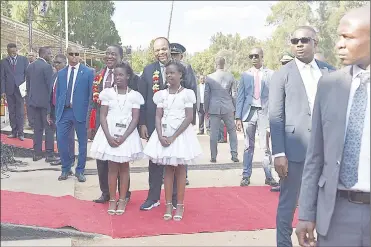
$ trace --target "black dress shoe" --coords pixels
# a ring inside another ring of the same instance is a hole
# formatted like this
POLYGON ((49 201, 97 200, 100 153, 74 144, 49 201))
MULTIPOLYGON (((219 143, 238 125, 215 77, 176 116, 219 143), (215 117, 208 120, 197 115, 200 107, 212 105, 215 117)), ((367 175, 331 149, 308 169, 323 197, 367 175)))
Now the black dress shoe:
POLYGON ((83 175, 85 174, 80 173, 76 173, 75 176, 78 180, 80 182, 85 182, 86 180, 85 176, 83 175))
POLYGON ((51 167, 52 166, 56 166, 61 165, 61 160, 58 160, 50 162, 51 167))
POLYGON ((48 155, 45 159, 45 162, 50 163, 57 161, 60 161, 60 158, 53 155, 49 156, 48 155))
POLYGON ((17 138, 17 135, 15 134, 11 134, 6 137, 10 138, 17 138))
POLYGON ((108 202, 110 198, 109 199, 109 195, 103 195, 103 194, 97 199, 93 200, 93 202, 98 203, 103 203, 108 202))
POLYGON ((24 141, 24 137, 25 136, 21 135, 17 137, 19 138, 18 139, 22 141, 24 141))
POLYGON ((62 173, 58 178, 59 181, 66 180, 68 179, 69 173, 67 172, 62 172, 62 173))
POLYGON ((210 162, 212 163, 216 163, 216 159, 215 158, 211 158, 210 162))
POLYGON ((230 159, 234 162, 239 162, 239 159, 237 157, 233 157, 230 159))
POLYGON ((278 185, 279 186, 271 187, 270 191, 273 192, 280 192, 280 186, 278 185))
POLYGON ((34 163, 35 162, 41 160, 43 157, 40 155, 34 155, 33 158, 34 163))

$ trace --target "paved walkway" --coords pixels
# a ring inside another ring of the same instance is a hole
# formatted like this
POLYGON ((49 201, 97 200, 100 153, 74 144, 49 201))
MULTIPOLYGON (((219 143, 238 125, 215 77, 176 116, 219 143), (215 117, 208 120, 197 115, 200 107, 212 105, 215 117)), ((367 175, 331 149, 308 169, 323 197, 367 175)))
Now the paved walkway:
MULTIPOLYGON (((260 231, 226 232, 210 233, 201 233, 181 235, 170 235, 147 237, 120 239, 112 239, 109 237, 102 237, 89 240, 77 237, 62 239, 3 241, 0 243, 4 246, 275 246, 275 230, 262 230, 260 231)), ((20 191, 32 193, 57 196, 68 195, 72 195, 79 199, 90 200, 97 198, 100 194, 97 175, 88 175, 86 183, 78 183, 75 178, 71 178, 66 181, 60 182, 56 180, 61 171, 42 170, 44 171, 20 172, 14 172, 8 173, 11 177, 1 180, 2 190, 20 191)), ((242 170, 234 165, 234 169, 199 169, 189 170, 190 188, 203 187, 214 187, 239 186, 242 170)), ((148 189, 148 172, 139 172, 131 173, 131 191, 148 189)), ((230 166, 229 144, 219 144, 219 150, 218 163, 226 166, 230 166)), ((201 165, 209 164, 209 141, 208 136, 198 136, 205 153, 200 158, 198 164, 201 165)), ((264 173, 262 168, 254 168, 251 180, 251 186, 264 185, 264 173)), ((51 167, 42 160, 34 163, 31 159, 21 159, 29 163, 27 167, 16 167, 17 170, 50 168, 51 167)), ((243 135, 239 133, 239 156, 241 162, 242 160, 243 148, 243 135)), ((147 167, 147 160, 132 163, 131 167, 147 167)), ((96 169, 95 161, 92 160, 87 163, 87 169, 96 169)), ((258 151, 254 158, 255 163, 261 161, 261 155, 258 151)), ((297 240, 293 237, 293 241, 297 246, 297 240)))

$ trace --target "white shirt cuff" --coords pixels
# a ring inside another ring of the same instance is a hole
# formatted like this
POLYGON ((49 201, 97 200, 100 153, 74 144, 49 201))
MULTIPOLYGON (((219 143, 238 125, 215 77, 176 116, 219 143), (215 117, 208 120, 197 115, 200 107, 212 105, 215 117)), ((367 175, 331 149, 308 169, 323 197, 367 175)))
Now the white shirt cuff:
POLYGON ((283 157, 285 156, 285 153, 278 153, 272 156, 274 157, 272 158, 283 157))

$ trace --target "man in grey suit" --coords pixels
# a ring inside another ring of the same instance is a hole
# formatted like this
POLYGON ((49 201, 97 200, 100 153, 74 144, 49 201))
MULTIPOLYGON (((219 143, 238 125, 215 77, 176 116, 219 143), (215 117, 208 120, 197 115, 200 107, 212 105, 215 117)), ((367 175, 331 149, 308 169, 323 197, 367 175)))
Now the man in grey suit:
POLYGON ((334 68, 327 64, 314 59, 314 55, 317 44, 317 38, 315 30, 308 26, 303 26, 296 29, 291 38, 291 49, 296 59, 286 64, 273 74, 269 87, 269 116, 272 146, 272 153, 274 160, 275 169, 280 177, 280 182, 281 188, 276 220, 277 228, 277 247, 291 247, 292 222, 300 189, 301 179, 309 136, 312 128, 311 123, 312 110, 318 81, 322 74, 327 73, 334 68))
POLYGON ((205 90, 205 111, 208 118, 210 118, 210 136, 211 162, 214 163, 216 162, 219 131, 221 120, 223 120, 226 126, 230 138, 231 160, 234 162, 239 162, 237 147, 238 147, 235 120, 235 99, 237 91, 234 77, 231 73, 224 71, 225 63, 225 59, 219 56, 216 60, 216 72, 213 73, 207 76, 205 90))
POLYGON ((36 61, 35 61, 28 66, 26 73, 26 90, 28 98, 29 108, 34 124, 33 147, 34 151, 33 162, 42 159, 42 146, 44 130, 45 130, 45 149, 47 154, 46 161, 49 162, 53 162, 58 159, 54 156, 54 130, 47 120, 47 116, 50 112, 51 109, 50 104, 51 84, 53 73, 53 68, 49 63, 51 60, 51 52, 50 48, 44 47, 39 48, 39 56, 36 61))
POLYGON ((263 66, 263 50, 260 48, 253 48, 248 56, 252 60, 253 67, 241 75, 241 79, 239 86, 236 107, 237 130, 241 131, 243 128, 245 139, 245 149, 243 161, 243 177, 240 184, 242 186, 248 186, 250 183, 250 177, 252 173, 252 163, 254 154, 255 140, 255 134, 258 127, 258 131, 260 148, 264 153, 263 166, 265 174, 265 184, 273 186, 278 186, 272 175, 270 165, 270 153, 266 140, 266 131, 269 125, 268 116, 268 107, 269 85, 273 71, 263 66))
POLYGON ((25 78, 26 70, 29 64, 28 59, 25 57, 17 54, 17 46, 13 43, 9 43, 7 46, 8 56, 1 61, 1 94, 3 98, 6 98, 8 104, 10 127, 11 125, 12 133, 7 137, 14 138, 18 137, 22 142, 24 139, 24 100, 21 94, 19 87, 25 82, 25 78))
POLYGON ((316 229, 318 239, 317 246, 370 246, 370 7, 365 7, 351 10, 341 19, 338 29, 339 39, 337 46, 339 57, 343 64, 348 66, 338 71, 322 77, 319 82, 313 113, 312 132, 304 168, 299 203, 299 221, 296 231, 300 246, 315 246, 314 229, 316 229))
POLYGON ((196 102, 199 120, 199 131, 198 135, 203 135, 205 131, 205 122, 206 124, 206 131, 209 135, 210 130, 210 126, 209 124, 210 122, 208 118, 206 118, 205 113, 204 101, 205 97, 204 98, 205 92, 205 77, 204 75, 200 75, 199 80, 200 83, 198 84, 197 89, 197 93, 196 102))

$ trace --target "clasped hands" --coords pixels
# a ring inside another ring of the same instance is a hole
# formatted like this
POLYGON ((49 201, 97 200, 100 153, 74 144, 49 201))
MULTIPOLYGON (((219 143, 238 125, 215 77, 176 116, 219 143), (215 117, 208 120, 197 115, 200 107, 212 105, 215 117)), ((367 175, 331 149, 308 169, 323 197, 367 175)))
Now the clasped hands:
POLYGON ((111 136, 108 138, 108 142, 111 147, 117 147, 121 145, 126 139, 127 138, 124 138, 123 134, 122 136, 116 137, 111 136))
POLYGON ((163 147, 167 147, 171 145, 170 144, 174 142, 175 138, 176 137, 171 136, 171 137, 160 136, 159 139, 160 142, 163 147))

